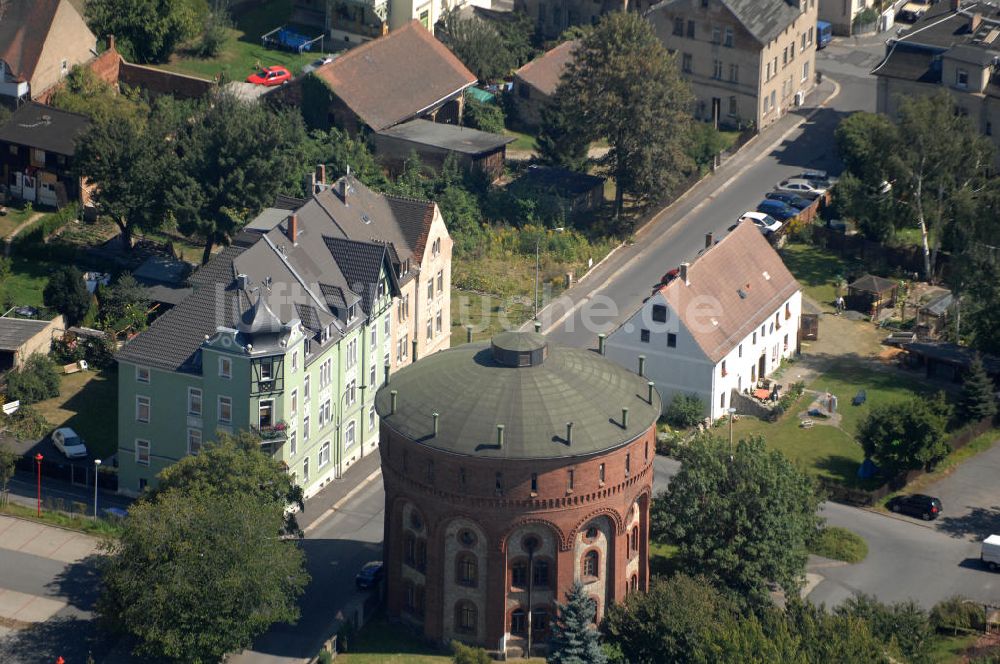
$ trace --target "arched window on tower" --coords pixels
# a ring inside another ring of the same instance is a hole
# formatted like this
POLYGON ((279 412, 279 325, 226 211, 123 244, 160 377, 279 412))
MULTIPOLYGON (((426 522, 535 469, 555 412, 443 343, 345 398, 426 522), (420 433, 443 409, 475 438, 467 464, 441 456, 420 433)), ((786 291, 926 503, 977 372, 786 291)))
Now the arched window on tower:
POLYGON ((474 635, 477 630, 477 611, 476 607, 472 602, 463 600, 456 603, 455 610, 455 623, 457 631, 464 634, 474 635))
POLYGON ((510 571, 510 584, 512 588, 522 589, 527 587, 528 573, 528 567, 526 559, 518 559, 511 564, 510 571))
POLYGON ((591 579, 595 579, 599 577, 599 553, 595 550, 590 550, 584 555, 582 563, 582 568, 581 572, 583 577, 591 579))
POLYGON ((511 613, 510 633, 515 635, 524 636, 527 632, 527 615, 524 609, 518 608, 511 613))
POLYGON ((468 553, 460 553, 456 558, 456 578, 458 583, 465 586, 474 587, 478 584, 478 567, 477 560, 474 554, 468 553))

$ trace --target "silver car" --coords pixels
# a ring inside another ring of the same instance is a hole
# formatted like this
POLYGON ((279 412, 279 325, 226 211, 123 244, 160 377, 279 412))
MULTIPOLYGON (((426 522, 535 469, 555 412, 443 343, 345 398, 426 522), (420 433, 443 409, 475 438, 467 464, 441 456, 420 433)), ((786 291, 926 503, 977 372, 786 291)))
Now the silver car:
POLYGON ((776 185, 774 189, 779 192, 795 194, 806 198, 815 199, 827 193, 827 189, 812 181, 798 178, 791 178, 783 181, 776 185))
POLYGON ((88 451, 83 441, 73 429, 68 427, 63 427, 54 431, 52 435, 52 440, 57 450, 70 459, 84 458, 88 456, 88 451))

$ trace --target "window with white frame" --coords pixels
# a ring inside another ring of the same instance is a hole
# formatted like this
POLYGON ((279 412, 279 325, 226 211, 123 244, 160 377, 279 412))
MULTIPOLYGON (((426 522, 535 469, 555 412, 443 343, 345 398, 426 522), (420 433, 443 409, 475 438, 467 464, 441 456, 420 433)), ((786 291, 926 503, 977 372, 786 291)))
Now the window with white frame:
POLYGON ((329 399, 322 403, 318 411, 319 419, 319 425, 322 429, 329 421, 331 416, 331 403, 329 399))
POLYGON ((369 410, 368 416, 369 426, 369 432, 375 431, 376 421, 376 412, 375 407, 376 406, 372 405, 369 410))
POLYGON ((356 380, 351 380, 347 387, 347 395, 346 399, 349 406, 354 404, 356 400, 356 380))
POLYGON ((439 271, 436 278, 436 286, 437 294, 440 295, 443 293, 443 271, 439 271))
POLYGON ((269 399, 267 400, 261 400, 259 403, 259 428, 262 429, 268 428, 274 425, 274 407, 273 400, 269 399))
POLYGON ((303 403, 309 403, 311 394, 310 393, 310 388, 311 378, 309 375, 305 375, 303 382, 303 403))
POLYGON ((356 443, 356 430, 355 421, 352 420, 346 423, 344 438, 344 450, 349 449, 356 443))
POLYGON ((434 284, 433 279, 429 279, 427 283, 427 300, 429 301, 433 299, 434 291, 434 284))
POLYGON ((293 416, 297 415, 298 401, 298 393, 297 389, 291 391, 290 415, 293 416))
POLYGON ((189 455, 197 455, 200 451, 202 444, 202 430, 197 428, 188 428, 187 433, 187 450, 189 455))
POLYGON ((426 322, 426 339, 430 341, 433 337, 433 323, 432 319, 428 318, 426 322))
POLYGON ((803 62, 802 71, 802 80, 804 81, 809 77, 810 64, 808 60, 803 62))
POLYGON ((377 346, 377 326, 373 325, 370 330, 370 346, 373 348, 377 346))
POLYGON ((432 257, 436 257, 440 254, 441 250, 441 240, 442 239, 438 238, 433 241, 432 246, 432 257))
POLYGON ((383 335, 386 340, 388 340, 390 336, 390 329, 391 323, 389 314, 388 316, 387 314, 383 322, 383 335))
POLYGON ((232 420, 232 399, 228 396, 218 396, 218 420, 220 424, 231 424, 232 420))
POLYGON ((218 357, 218 374, 220 378, 230 379, 232 375, 232 359, 228 357, 218 357))
POLYGON ((297 452, 297 432, 293 430, 289 434, 289 456, 294 456, 297 452))
POLYGON ((310 432, 310 419, 308 415, 303 418, 303 424, 302 428, 303 434, 303 441, 306 442, 309 440, 310 432))
POLYGON ((136 395, 135 412, 135 417, 137 422, 146 423, 150 423, 151 407, 151 402, 149 396, 136 395))
POLYGON ((310 480, 309 468, 309 460, 308 456, 303 459, 303 482, 306 483, 310 480))
POLYGON ((291 370, 293 373, 297 371, 298 367, 298 351, 296 348, 291 355, 291 370))
POLYGON ((188 400, 187 411, 189 415, 200 417, 202 414, 202 390, 197 388, 188 388, 188 400))
POLYGON ((147 466, 150 464, 151 448, 149 440, 141 440, 137 439, 135 442, 135 460, 137 464, 147 466))
POLYGON ((357 337, 348 342, 347 347, 346 368, 349 369, 354 367, 357 362, 357 337))
POLYGON ((271 358, 266 358, 260 361, 260 382, 270 382, 273 378, 273 370, 271 358))
POLYGON ((435 318, 435 333, 442 333, 442 328, 443 316, 442 311, 438 311, 435 318))
POLYGON ((322 444, 318 453, 317 464, 319 468, 321 468, 328 464, 330 460, 330 442, 328 441, 322 444))
POLYGON ((139 366, 137 364, 136 369, 135 377, 137 382, 144 383, 150 383, 151 376, 149 367, 139 366))
POLYGON ((377 378, 376 367, 374 362, 372 362, 369 371, 369 384, 374 388, 376 385, 377 378))

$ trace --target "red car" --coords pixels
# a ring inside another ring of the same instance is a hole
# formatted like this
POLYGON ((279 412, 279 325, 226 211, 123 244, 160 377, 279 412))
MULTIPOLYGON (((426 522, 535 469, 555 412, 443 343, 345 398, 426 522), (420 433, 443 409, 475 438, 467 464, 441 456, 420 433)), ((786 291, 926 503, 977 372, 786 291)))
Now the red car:
POLYGON ((273 86, 283 84, 291 79, 291 74, 288 69, 282 66, 264 67, 261 71, 251 74, 246 80, 248 83, 267 86, 273 86))

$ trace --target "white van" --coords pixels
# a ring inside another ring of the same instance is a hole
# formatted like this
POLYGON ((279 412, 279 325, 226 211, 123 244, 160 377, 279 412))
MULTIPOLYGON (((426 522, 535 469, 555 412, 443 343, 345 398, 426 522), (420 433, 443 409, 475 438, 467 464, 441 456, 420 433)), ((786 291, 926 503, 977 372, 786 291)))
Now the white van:
POLYGON ((991 571, 997 571, 1000 567, 1000 535, 993 534, 986 538, 982 543, 981 556, 982 561, 991 571))

